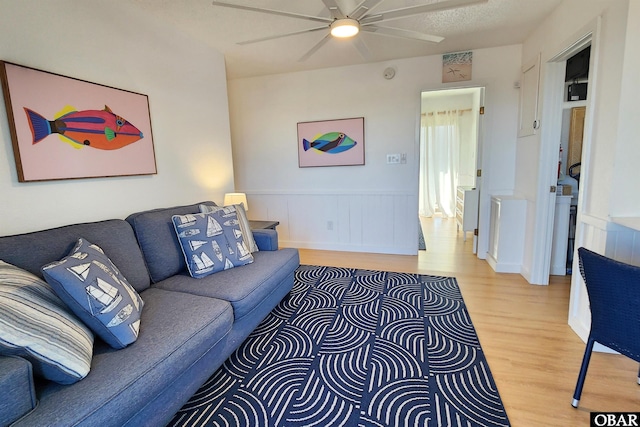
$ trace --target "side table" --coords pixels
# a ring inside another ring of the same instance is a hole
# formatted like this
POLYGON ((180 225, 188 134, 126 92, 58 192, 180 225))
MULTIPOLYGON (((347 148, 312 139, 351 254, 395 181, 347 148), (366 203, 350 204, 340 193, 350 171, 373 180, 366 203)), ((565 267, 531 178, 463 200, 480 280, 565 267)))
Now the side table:
POLYGON ((277 225, 279 225, 279 221, 275 221, 253 220, 249 220, 249 224, 251 229, 271 229, 275 230, 277 225))

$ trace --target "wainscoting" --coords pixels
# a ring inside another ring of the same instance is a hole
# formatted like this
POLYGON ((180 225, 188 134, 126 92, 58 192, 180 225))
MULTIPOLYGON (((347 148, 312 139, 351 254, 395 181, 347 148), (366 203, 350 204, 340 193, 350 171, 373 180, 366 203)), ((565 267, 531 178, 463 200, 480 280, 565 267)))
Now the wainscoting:
POLYGON ((357 192, 283 192, 245 191, 249 201, 248 218, 255 220, 278 220, 281 224, 277 227, 280 246, 313 249, 411 255, 418 254, 418 212, 416 196, 410 192, 377 192, 373 191, 357 192))
MULTIPOLYGON (((628 226, 622 225, 625 221, 613 219, 607 220, 586 215, 582 215, 579 219, 578 232, 576 236, 576 247, 582 246, 608 257, 631 264, 640 265, 640 228, 635 225, 628 226)), ((588 298, 585 285, 579 272, 578 258, 574 255, 569 315, 569 324, 585 343, 589 334, 591 318, 588 298)), ((597 343, 595 349, 601 351, 607 350, 597 343)), ((633 220, 636 224, 640 226, 640 222, 633 220)))

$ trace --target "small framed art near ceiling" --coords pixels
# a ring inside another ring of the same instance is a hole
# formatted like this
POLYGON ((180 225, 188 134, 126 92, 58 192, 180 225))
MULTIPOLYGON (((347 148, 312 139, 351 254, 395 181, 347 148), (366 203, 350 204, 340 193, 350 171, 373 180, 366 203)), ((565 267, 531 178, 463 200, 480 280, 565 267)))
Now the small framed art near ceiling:
POLYGON ((148 97, 142 94, 106 86, 6 62, 0 61, 0 74, 11 136, 18 178, 20 182, 157 174, 151 125, 148 97))
POLYGON ((442 83, 458 82, 463 81, 468 81, 472 79, 472 64, 473 52, 471 51, 464 52, 448 53, 443 55, 442 83))
POLYGON ((306 122, 298 123, 298 143, 299 167, 340 166, 364 165, 364 117, 306 122))

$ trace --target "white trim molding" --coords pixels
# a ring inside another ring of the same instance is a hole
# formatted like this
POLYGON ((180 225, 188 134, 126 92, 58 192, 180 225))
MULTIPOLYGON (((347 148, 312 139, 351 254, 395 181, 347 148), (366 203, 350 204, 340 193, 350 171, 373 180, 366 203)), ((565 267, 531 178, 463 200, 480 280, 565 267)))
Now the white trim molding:
POLYGON ((329 191, 325 190, 309 191, 257 191, 245 190, 251 207, 247 217, 257 220, 273 220, 281 222, 278 228, 279 244, 283 246, 313 249, 355 252, 366 252, 407 255, 418 255, 418 232, 419 218, 416 198, 412 191, 329 191))

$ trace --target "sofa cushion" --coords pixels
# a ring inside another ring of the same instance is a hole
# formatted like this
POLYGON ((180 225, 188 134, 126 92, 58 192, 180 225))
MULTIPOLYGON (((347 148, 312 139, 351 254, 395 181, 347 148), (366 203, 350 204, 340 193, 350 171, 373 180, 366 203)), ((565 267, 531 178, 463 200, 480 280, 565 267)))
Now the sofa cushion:
POLYGON ((243 267, 219 272, 201 279, 195 279, 185 274, 176 275, 157 283, 155 286, 162 289, 185 292, 198 295, 223 299, 230 302, 233 307, 234 316, 236 320, 240 319, 257 305, 289 274, 299 266, 299 255, 296 249, 287 248, 276 251, 261 251, 254 253, 254 262, 243 267))
POLYGON ((37 375, 62 384, 71 384, 85 377, 90 371, 93 348, 93 336, 90 330, 74 315, 68 311, 68 307, 58 298, 51 287, 41 279, 30 273, 4 262, 0 261, 0 354, 21 356, 31 362, 37 375))
POLYGON ((253 262, 253 257, 246 244, 238 223, 237 213, 234 207, 230 206, 213 212, 184 215, 174 215, 172 219, 190 275, 195 278, 201 278, 213 273, 253 262))
POLYGON ((60 259, 67 255, 76 244, 79 238, 83 237, 100 246, 106 253, 110 254, 110 258, 135 289, 139 292, 149 287, 150 280, 140 248, 131 227, 126 221, 119 219, 71 225, 42 231, 10 236, 0 237, 0 259, 32 273, 42 278, 41 266, 60 259))
POLYGON ((37 402, 36 397, 32 373, 32 365, 25 359, 18 357, 4 357, 0 356, 0 389, 3 393, 3 397, 0 401, 0 426, 7 426, 34 408, 37 402))
POLYGON ((42 270, 46 280, 55 290, 58 295, 84 323, 113 348, 123 348, 136 340, 140 326, 140 314, 144 303, 136 291, 100 247, 81 238, 70 254, 61 260, 45 265, 42 270))
POLYGON ((132 226, 141 249, 150 274, 151 280, 155 283, 173 275, 186 271, 186 264, 172 222, 172 215, 182 215, 200 212, 199 208, 200 204, 216 205, 208 200, 197 204, 149 210, 136 213, 130 215, 125 219, 132 226))
MULTIPOLYGON (((254 239, 248 219, 243 204, 239 204, 235 205, 232 205, 236 211, 238 219, 238 224, 242 233, 245 242, 248 248, 251 253, 258 251, 259 249, 254 239)), ((203 204, 199 206, 200 212, 205 213, 214 212, 221 209, 224 209, 224 207, 214 206, 203 204)))
POLYGON ((40 392, 38 409, 20 420, 19 426, 44 425, 69 425, 69 413, 73 414, 74 425, 109 426, 121 426, 160 394, 216 345, 221 345, 232 327, 233 317, 231 306, 225 301, 151 288, 140 294, 146 303, 141 318, 142 327, 137 341, 124 349, 115 350, 100 341, 96 342, 92 370, 84 380, 70 386, 60 386, 50 382, 40 392))

